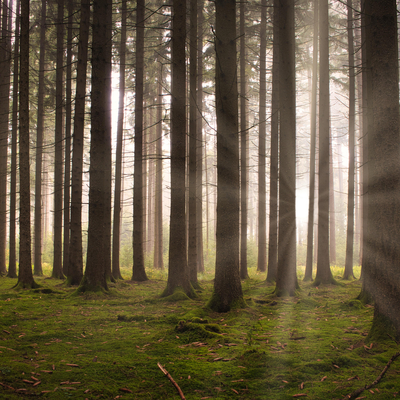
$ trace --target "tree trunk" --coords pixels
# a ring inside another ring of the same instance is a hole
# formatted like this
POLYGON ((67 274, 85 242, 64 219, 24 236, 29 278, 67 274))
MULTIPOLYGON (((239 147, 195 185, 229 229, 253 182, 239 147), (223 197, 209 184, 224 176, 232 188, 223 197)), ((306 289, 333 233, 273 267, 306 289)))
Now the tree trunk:
POLYGON ((278 229, 278 163, 279 157, 278 153, 279 143, 279 57, 279 0, 274 0, 273 15, 273 55, 272 78, 271 120, 270 163, 270 191, 269 214, 269 232, 268 255, 268 265, 267 282, 275 282, 277 275, 278 229))
POLYGON ((90 169, 89 206, 89 215, 87 260, 84 277, 78 291, 108 291, 105 259, 106 255, 105 246, 106 234, 105 229, 107 225, 106 211, 107 205, 107 190, 106 186, 107 176, 105 161, 109 148, 107 142, 107 108, 110 107, 107 88, 107 84, 109 68, 107 64, 110 63, 109 55, 105 45, 109 37, 107 30, 112 28, 108 23, 108 15, 112 9, 110 0, 97 0, 93 6, 93 16, 92 63, 91 121, 90 169))
MULTIPOLYGON (((381 315, 387 318, 394 326, 398 337, 400 337, 400 316, 398 311, 400 307, 400 270, 398 266, 398 261, 400 257, 400 233, 399 229, 400 221, 400 157, 399 79, 398 70, 398 38, 396 1, 388 0, 378 2, 365 0, 369 7, 370 23, 370 51, 367 55, 371 63, 371 80, 373 108, 373 124, 372 129, 368 134, 368 204, 369 208, 368 219, 369 234, 366 239, 366 244, 369 249, 364 271, 366 284, 375 302, 375 310, 373 322, 373 327, 379 324, 381 315)), ((379 329, 385 336, 388 329, 387 325, 381 323, 379 329)))
POLYGON ((295 197, 296 165, 296 106, 295 71, 295 37, 294 14, 294 1, 284 0, 280 2, 279 32, 280 38, 279 42, 280 80, 280 164, 279 187, 278 254, 278 268, 275 292, 277 296, 293 296, 298 286, 296 271, 296 201, 295 197))
POLYGON ((134 172, 134 220, 133 243, 134 254, 133 261, 132 280, 139 281, 144 281, 148 279, 145 271, 144 262, 144 227, 143 214, 144 210, 143 201, 144 196, 143 189, 143 90, 144 36, 144 0, 137 1, 137 16, 136 56, 136 69, 135 92, 136 96, 135 101, 135 149, 134 172))
POLYGON ((348 43, 349 65, 349 161, 348 184, 348 194, 347 225, 346 250, 345 270, 344 271, 343 279, 347 279, 354 278, 353 267, 353 254, 354 232, 354 221, 355 187, 354 183, 355 179, 355 81, 354 58, 353 31, 353 23, 352 0, 347 0, 348 22, 348 43))
POLYGON ((83 275, 82 233, 82 180, 83 158, 84 127, 85 123, 85 106, 86 84, 88 49, 88 43, 90 19, 90 0, 81 0, 81 11, 78 50, 77 72, 76 85, 75 108, 73 135, 72 170, 71 191, 71 210, 70 233, 69 262, 67 281, 67 285, 77 285, 81 282, 83 275))
POLYGON ((21 0, 21 24, 20 47, 20 81, 19 104, 19 160, 20 182, 20 214, 19 219, 20 233, 19 256, 19 269, 17 287, 28 288, 33 288, 37 286, 34 280, 32 272, 31 255, 31 232, 30 209, 30 179, 29 156, 29 21, 30 9, 29 0, 21 0))
POLYGON ((319 0, 314 0, 314 20, 313 43, 313 64, 312 77, 311 100, 311 110, 310 133, 310 163, 309 198, 308 219, 306 265, 304 281, 308 281, 312 280, 313 260, 313 239, 314 226, 315 180, 316 145, 317 92, 318 68, 318 4, 319 0))
POLYGON ((72 110, 72 63, 73 17, 74 6, 72 0, 68 0, 67 4, 68 20, 67 43, 66 88, 66 102, 65 107, 66 111, 65 134, 65 155, 64 192, 64 210, 63 243, 63 271, 64 275, 68 276, 69 260, 70 227, 70 206, 71 174, 71 132, 72 110))
POLYGON ((329 29, 328 0, 320 0, 319 7, 320 56, 320 64, 319 69, 320 75, 319 102, 319 150, 318 197, 318 243, 317 270, 314 285, 326 284, 334 282, 330 267, 329 246, 329 199, 330 173, 329 162, 330 158, 329 123, 329 57, 329 29))
POLYGON ((9 267, 7 276, 11 278, 17 278, 16 259, 16 200, 17 166, 17 141, 18 119, 18 104, 19 82, 19 52, 20 34, 19 30, 20 18, 20 0, 17 0, 15 22, 15 40, 14 57, 13 80, 13 103, 12 110, 11 155, 10 199, 10 209, 9 250, 9 267))
POLYGON ((185 47, 186 33, 186 0, 173 0, 172 39, 172 79, 171 86, 172 90, 171 113, 171 205, 168 280, 167 286, 162 295, 167 296, 172 294, 179 287, 189 296, 194 295, 189 279, 186 256, 187 252, 186 237, 185 203, 186 131, 186 83, 185 47))
POLYGON ((190 58, 189 62, 190 68, 189 76, 190 82, 190 92, 189 103, 190 107, 189 128, 189 229, 188 252, 188 265, 189 279, 193 287, 197 289, 199 285, 197 277, 197 243, 198 245, 197 236, 198 231, 197 226, 197 183, 196 170, 197 156, 196 152, 197 148, 197 104, 196 90, 197 76, 197 4, 197 0, 190 0, 190 31, 189 35, 190 43, 190 58))
POLYGON ((64 13, 64 0, 58 0, 57 27, 57 50, 56 73, 56 122, 55 129, 54 184, 54 252, 52 278, 63 279, 64 277, 62 269, 62 228, 63 206, 62 200, 63 196, 63 109, 64 105, 63 100, 63 79, 64 29, 63 19, 64 13))
POLYGON ((236 65, 236 2, 232 0, 216 0, 216 28, 215 37, 216 59, 216 73, 215 77, 216 91, 217 139, 217 167, 218 179, 216 251, 216 263, 214 287, 214 292, 209 303, 210 308, 218 312, 226 312, 233 308, 239 307, 245 304, 243 297, 239 271, 239 208, 240 204, 239 193, 239 149, 238 126, 238 99, 236 65))
POLYGON ((125 104, 124 100, 125 96, 125 74, 126 52, 126 32, 127 10, 127 1, 123 0, 121 7, 121 39, 119 51, 120 60, 119 77, 119 99, 117 127, 117 138, 115 162, 115 182, 114 199, 113 230, 112 241, 113 245, 112 250, 112 274, 115 279, 122 279, 120 268, 120 238, 121 212, 122 208, 121 203, 122 164, 122 157, 124 118, 124 112, 125 104))
POLYGON ((241 145, 240 152, 240 188, 241 192, 240 197, 240 216, 241 220, 240 227, 240 275, 241 279, 248 279, 247 254, 247 244, 248 196, 248 177, 247 154, 247 145, 248 139, 247 123, 246 90, 247 86, 246 81, 246 73, 245 69, 246 65, 245 36, 245 4, 243 1, 240 5, 240 135, 241 145))

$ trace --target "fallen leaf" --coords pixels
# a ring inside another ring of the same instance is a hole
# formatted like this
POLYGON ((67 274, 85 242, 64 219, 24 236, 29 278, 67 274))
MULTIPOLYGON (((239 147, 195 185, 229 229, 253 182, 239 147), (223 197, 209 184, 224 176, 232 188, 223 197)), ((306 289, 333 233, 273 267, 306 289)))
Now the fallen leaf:
POLYGON ((325 376, 321 379, 321 383, 322 382, 327 379, 327 376, 325 376))
POLYGON ((129 393, 133 393, 134 392, 129 389, 125 388, 120 388, 119 390, 123 392, 129 393))
POLYGON ((231 389, 234 393, 239 394, 239 392, 234 389, 231 389))
POLYGON ((305 397, 307 396, 307 394, 301 393, 299 394, 297 394, 293 395, 294 398, 305 397))
POLYGON ((75 367, 79 367, 79 365, 75 364, 71 364, 67 363, 66 366, 75 367))
POLYGON ((34 383, 33 386, 34 387, 39 386, 37 385, 41 384, 41 381, 38 381, 34 383))

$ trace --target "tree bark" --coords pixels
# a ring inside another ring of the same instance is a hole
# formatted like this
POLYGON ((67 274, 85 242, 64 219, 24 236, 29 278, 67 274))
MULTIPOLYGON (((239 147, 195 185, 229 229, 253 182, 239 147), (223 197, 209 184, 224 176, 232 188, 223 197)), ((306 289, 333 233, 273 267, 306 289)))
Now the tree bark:
POLYGON ((239 208, 240 204, 239 193, 239 149, 238 126, 238 102, 236 56, 236 2, 232 0, 216 0, 216 26, 215 37, 216 59, 216 73, 215 77, 216 91, 217 137, 217 172, 218 176, 217 195, 216 267, 215 271, 214 292, 209 303, 210 308, 218 312, 226 312, 233 308, 240 307, 245 304, 243 297, 239 271, 239 208))
POLYGON ((296 166, 296 100, 295 77, 295 37, 294 14, 294 1, 284 0, 280 2, 279 33, 280 37, 279 44, 280 51, 279 55, 280 67, 280 160, 279 193, 278 248, 278 268, 275 292, 277 296, 293 296, 298 286, 296 271, 296 200, 295 196, 296 166))

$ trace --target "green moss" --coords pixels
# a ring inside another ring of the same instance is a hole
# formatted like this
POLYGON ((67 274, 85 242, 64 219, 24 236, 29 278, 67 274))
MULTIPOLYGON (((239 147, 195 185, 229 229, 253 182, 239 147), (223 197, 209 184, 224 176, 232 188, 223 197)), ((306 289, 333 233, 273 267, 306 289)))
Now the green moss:
POLYGON ((367 339, 369 341, 376 341, 380 342, 384 341, 393 340, 394 338, 398 339, 396 330, 391 320, 381 313, 375 310, 371 328, 368 334, 367 339))
POLYGON ((348 300, 343 303, 342 308, 351 308, 360 310, 364 308, 364 306, 360 300, 356 299, 350 299, 352 300, 348 300))
POLYGON ((163 297, 162 295, 162 301, 167 302, 174 302, 190 300, 190 298, 184 292, 180 290, 177 290, 171 295, 163 297))
POLYGON ((183 333, 190 332, 192 341, 204 339, 209 338, 223 338, 220 334, 221 330, 219 326, 215 324, 201 324, 190 322, 180 321, 175 329, 179 333, 183 333))

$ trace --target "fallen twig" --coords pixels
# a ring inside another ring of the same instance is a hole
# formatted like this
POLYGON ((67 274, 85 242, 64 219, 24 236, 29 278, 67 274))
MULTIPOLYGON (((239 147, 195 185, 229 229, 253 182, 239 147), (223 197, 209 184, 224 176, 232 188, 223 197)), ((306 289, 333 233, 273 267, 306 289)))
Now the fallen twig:
POLYGON ((165 368, 158 362, 157 364, 160 369, 172 383, 174 385, 178 392, 182 400, 186 400, 184 395, 178 384, 175 381, 165 368))
POLYGON ((348 395, 343 398, 345 399, 354 399, 360 395, 363 391, 368 390, 380 382, 381 378, 382 379, 392 363, 400 356, 400 352, 394 354, 388 362, 378 377, 369 385, 367 385, 354 391, 348 395))

